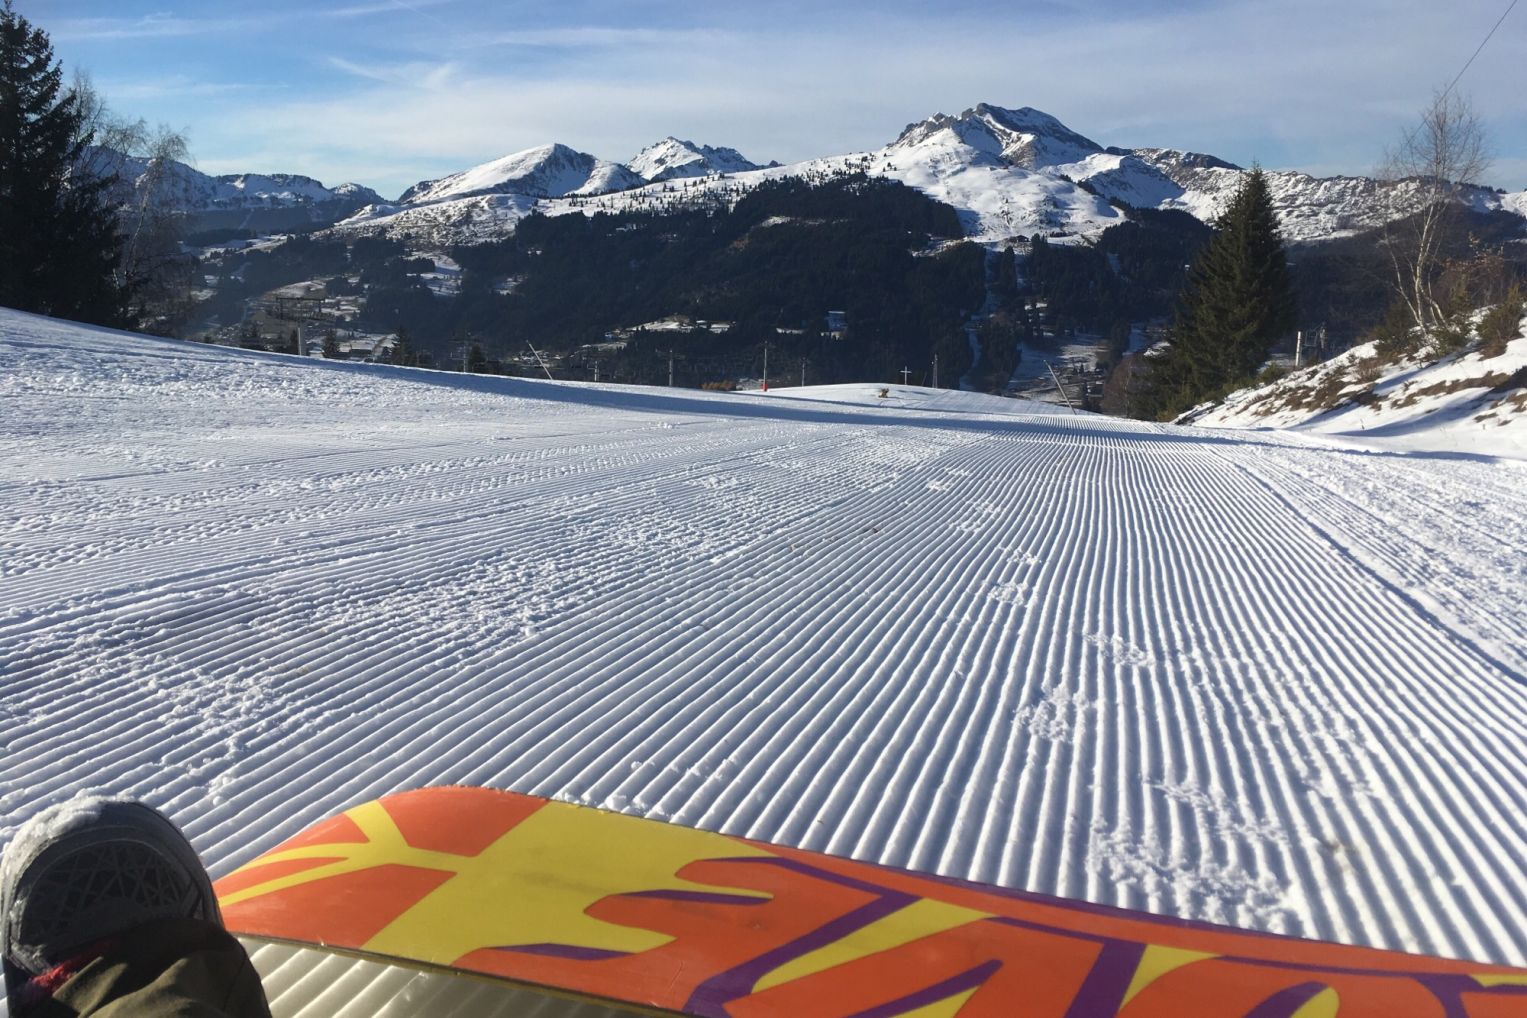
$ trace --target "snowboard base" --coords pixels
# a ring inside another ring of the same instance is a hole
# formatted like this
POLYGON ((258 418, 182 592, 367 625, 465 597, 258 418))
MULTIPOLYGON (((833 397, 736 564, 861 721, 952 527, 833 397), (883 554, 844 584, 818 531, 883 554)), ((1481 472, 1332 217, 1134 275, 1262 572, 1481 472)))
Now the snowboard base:
POLYGON ((658 1013, 478 976, 456 970, 430 968, 308 945, 248 937, 239 937, 261 978, 273 1018, 431 1018, 447 1014, 459 1018, 647 1018, 658 1013))

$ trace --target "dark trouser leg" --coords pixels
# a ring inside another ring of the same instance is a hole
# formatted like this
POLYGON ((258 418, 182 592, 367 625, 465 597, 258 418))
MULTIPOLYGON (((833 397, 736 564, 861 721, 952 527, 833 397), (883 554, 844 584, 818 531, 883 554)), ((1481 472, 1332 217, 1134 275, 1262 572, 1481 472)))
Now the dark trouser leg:
POLYGON ((145 924, 116 939, 104 953, 85 964, 47 999, 21 1012, 21 1018, 60 1018, 89 1015, 93 1018, 271 1018, 258 976, 240 943, 214 923, 191 919, 168 919, 145 924))

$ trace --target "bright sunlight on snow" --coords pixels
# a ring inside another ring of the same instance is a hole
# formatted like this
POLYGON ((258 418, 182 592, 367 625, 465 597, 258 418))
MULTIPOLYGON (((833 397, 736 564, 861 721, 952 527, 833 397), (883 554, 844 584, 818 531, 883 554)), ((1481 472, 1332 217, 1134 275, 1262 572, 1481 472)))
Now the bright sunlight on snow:
POLYGON ((1297 435, 1170 428, 950 392, 856 387, 750 396, 553 383, 313 361, 143 338, 0 311, 0 838, 40 809, 90 791, 139 797, 170 812, 219 875, 325 815, 395 790, 448 781, 498 786, 892 864, 1163 913, 1328 939, 1517 964, 1527 961, 1527 578, 1521 548, 1527 493, 1522 463, 1342 447, 1297 435))

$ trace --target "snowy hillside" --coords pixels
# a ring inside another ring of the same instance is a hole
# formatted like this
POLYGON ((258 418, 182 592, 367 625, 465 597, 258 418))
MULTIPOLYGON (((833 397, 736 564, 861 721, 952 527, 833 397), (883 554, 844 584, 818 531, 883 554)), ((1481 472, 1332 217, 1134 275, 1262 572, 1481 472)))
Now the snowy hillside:
POLYGON ((422 182, 407 190, 398 201, 402 205, 426 203, 490 193, 514 194, 540 198, 553 198, 628 189, 647 182, 625 166, 603 160, 560 144, 552 144, 525 150, 441 179, 422 182))
POLYGON ((1210 427, 1293 429, 1357 441, 1371 446, 1408 450, 1454 451, 1478 455, 1508 456, 1527 461, 1527 322, 1523 321, 1523 335, 1507 344, 1503 353, 1489 358, 1475 349, 1438 359, 1424 353, 1389 362, 1379 357, 1373 343, 1363 344, 1327 362, 1291 374, 1270 385, 1234 392, 1223 404, 1192 416, 1193 423, 1210 427))
MULTIPOLYGON (((1184 210, 1208 222, 1217 216, 1245 170, 1218 158, 1164 148, 1108 149, 1068 128, 1053 116, 1031 108, 1007 109, 983 103, 956 116, 939 114, 908 126, 895 141, 875 151, 815 159, 780 167, 756 168, 732 149, 717 149, 669 138, 637 154, 623 176, 608 162, 595 183, 585 184, 584 168, 598 161, 561 146, 546 146, 409 190, 398 205, 371 210, 344 225, 347 230, 410 237, 433 246, 485 239, 478 205, 414 214, 419 202, 455 200, 488 189, 547 199, 538 208, 549 214, 634 210, 659 211, 711 201, 729 202, 765 180, 787 177, 814 179, 860 171, 900 180, 959 210, 971 238, 997 246, 1041 232, 1067 242, 1092 237, 1125 218, 1110 200, 1138 207, 1184 210), (523 167, 553 150, 583 161, 550 187, 523 167), (586 196, 599 192, 601 198, 556 200, 558 195, 586 196)), ((1269 171, 1273 199, 1287 241, 1311 241, 1344 235, 1385 222, 1395 205, 1376 181, 1360 177, 1317 178, 1295 171, 1269 171)), ((1479 188, 1474 197, 1480 210, 1503 209, 1527 216, 1520 194, 1504 196, 1479 188)), ((498 223, 508 231, 516 219, 498 223)))
POLYGON ((442 246, 451 243, 484 243, 499 239, 511 233, 520 220, 543 206, 541 199, 525 195, 488 193, 469 197, 406 205, 378 204, 368 206, 332 228, 336 233, 355 235, 379 234, 394 239, 425 240, 436 237, 442 246))
MULTIPOLYGON (((1305 241, 1333 238, 1377 227, 1392 218, 1394 208, 1405 207, 1405 202, 1387 193, 1388 188, 1414 189, 1414 182, 1388 186, 1368 177, 1341 176, 1321 178, 1290 170, 1267 170, 1271 198, 1286 240, 1305 241)), ((1180 193, 1153 203, 1156 207, 1182 209, 1205 221, 1212 220, 1227 203, 1245 170, 1210 156, 1165 149, 1139 149, 1134 154, 1180 188, 1180 193)), ((1503 209, 1523 214, 1499 195, 1480 187, 1473 192, 1474 205, 1481 211, 1503 209)))
POLYGON ((763 168, 744 157, 735 149, 702 145, 670 136, 644 149, 626 164, 631 170, 647 181, 656 181, 749 171, 763 168))
POLYGON ((1007 886, 1268 930, 1517 964, 1527 960, 1527 646, 1527 484, 1520 464, 1370 453, 1290 436, 1139 424, 948 392, 859 386, 748 396, 501 379, 265 355, 130 336, 0 311, 0 841, 34 810, 89 788, 141 797, 171 812, 219 875, 323 815, 397 789, 444 782, 486 784, 1007 886))

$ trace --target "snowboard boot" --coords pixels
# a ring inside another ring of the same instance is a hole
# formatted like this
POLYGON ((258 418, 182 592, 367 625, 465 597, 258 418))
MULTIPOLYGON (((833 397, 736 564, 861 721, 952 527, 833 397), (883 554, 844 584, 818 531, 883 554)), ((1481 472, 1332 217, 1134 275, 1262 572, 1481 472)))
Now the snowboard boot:
POLYGON ((76 801, 44 811, 22 827, 6 852, 0 878, 0 923, 5 989, 14 1016, 34 997, 47 997, 76 970, 143 923, 167 919, 197 919, 221 926, 221 918, 209 878, 188 841, 167 818, 141 803, 97 800, 76 801))

